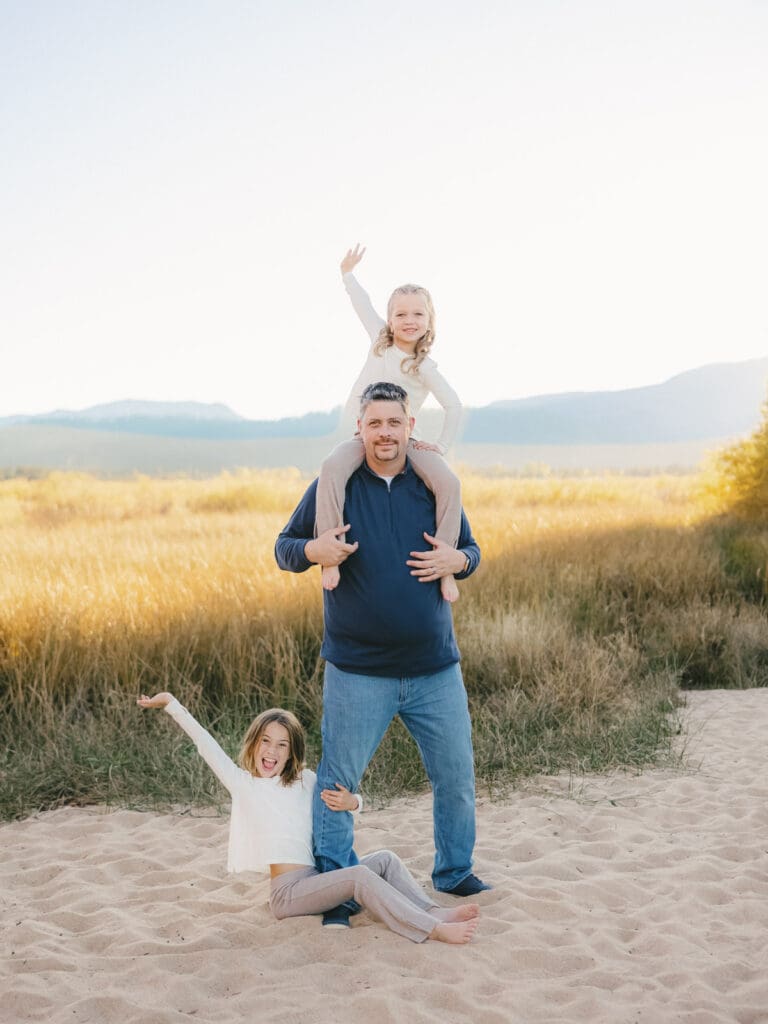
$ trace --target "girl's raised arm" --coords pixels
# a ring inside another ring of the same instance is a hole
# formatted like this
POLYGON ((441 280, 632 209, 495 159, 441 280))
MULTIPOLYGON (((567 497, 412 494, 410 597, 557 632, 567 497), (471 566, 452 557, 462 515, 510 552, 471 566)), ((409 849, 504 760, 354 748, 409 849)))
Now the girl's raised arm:
POLYGON ((218 743, 172 694, 164 691, 151 698, 143 694, 136 702, 141 708, 163 708, 169 714, 194 742, 200 754, 220 781, 230 793, 243 774, 242 770, 235 764, 218 743))
POLYGON ((361 248, 358 243, 353 250, 349 249, 340 264, 343 283, 352 303, 354 309, 369 336, 372 343, 376 341, 385 322, 376 311, 368 294, 351 272, 361 260, 365 252, 365 247, 361 248))

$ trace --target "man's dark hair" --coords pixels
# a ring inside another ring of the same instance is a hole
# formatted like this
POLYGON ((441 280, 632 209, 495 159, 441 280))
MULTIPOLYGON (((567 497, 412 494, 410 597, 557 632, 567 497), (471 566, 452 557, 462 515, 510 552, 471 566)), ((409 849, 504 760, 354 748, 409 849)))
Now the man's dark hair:
POLYGON ((362 419, 369 404, 375 401, 394 401, 400 404, 406 417, 410 417, 409 401, 407 392, 403 388, 396 384, 388 382, 375 382, 367 386, 362 393, 360 405, 360 418, 362 419))

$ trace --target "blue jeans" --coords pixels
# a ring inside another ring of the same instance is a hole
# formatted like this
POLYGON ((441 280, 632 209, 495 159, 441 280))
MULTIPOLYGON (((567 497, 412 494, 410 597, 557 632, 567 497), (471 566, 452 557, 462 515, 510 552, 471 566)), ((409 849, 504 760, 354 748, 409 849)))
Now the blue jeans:
POLYGON ((450 890, 471 872, 475 833, 475 789, 471 728, 466 693, 458 662, 436 673, 412 678, 374 677, 345 672, 326 662, 322 727, 323 751, 318 769, 313 811, 314 851, 318 869, 324 872, 357 864, 353 848, 353 821, 350 813, 330 811, 319 797, 321 789, 333 789, 337 781, 354 792, 393 718, 398 714, 418 746, 433 792, 434 839, 436 854, 432 878, 435 890, 450 890))

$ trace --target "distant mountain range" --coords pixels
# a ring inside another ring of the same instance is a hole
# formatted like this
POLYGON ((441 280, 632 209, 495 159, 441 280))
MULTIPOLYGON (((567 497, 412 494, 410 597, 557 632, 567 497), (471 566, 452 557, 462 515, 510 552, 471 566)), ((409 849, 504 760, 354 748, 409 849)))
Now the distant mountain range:
POLYGON ((48 420, 64 420, 68 422, 83 420, 101 423, 105 421, 121 421, 145 418, 175 418, 185 420, 218 421, 238 421, 244 418, 222 403, 176 402, 168 402, 125 400, 98 405, 79 411, 59 410, 34 418, 48 420))
POLYGON ((611 392, 590 392, 547 395, 496 403, 470 413, 462 438, 465 443, 479 442, 556 444, 651 443, 679 442, 738 435, 750 430, 759 419, 761 403, 765 401, 768 376, 768 357, 744 362, 713 364, 682 373, 661 384, 611 392))
MULTIPOLYGON (((619 391, 580 392, 537 396, 494 403, 484 407, 467 410, 460 440, 467 443, 547 444, 662 443, 731 436, 749 430, 758 419, 760 404, 766 397, 768 358, 744 362, 715 364, 684 372, 661 384, 619 391)), ((80 411, 59 410, 45 414, 0 418, 0 428, 22 424, 182 438, 206 438, 212 440, 252 440, 266 438, 322 437, 332 433, 338 422, 340 409, 275 420, 246 420, 222 403, 122 401, 94 406, 80 411)), ((436 410, 422 412, 429 428, 442 414, 436 410)))
POLYGON ((13 416, 0 419, 0 430, 7 426, 32 425, 167 437, 219 440, 249 440, 265 438, 326 436, 334 430, 339 420, 340 408, 329 412, 314 412, 298 417, 275 420, 247 420, 223 404, 210 404, 194 402, 160 402, 128 400, 98 405, 79 411, 59 411, 31 416, 13 416))
MULTIPOLYGON (((114 460, 114 471, 167 472, 177 465, 183 471, 211 471, 215 466, 304 464, 328 443, 323 441, 338 427, 340 409, 275 420, 247 420, 224 405, 189 402, 120 401, 77 411, 59 410, 43 415, 0 417, 0 470, 21 466, 83 468, 109 472, 114 460), (302 457, 279 462, 297 450, 296 441, 308 442, 302 457)), ((566 453, 559 458, 565 466, 579 462, 575 449, 584 446, 627 446, 690 445, 699 453, 704 442, 718 443, 748 432, 758 423, 768 377, 768 357, 744 362, 713 364, 682 373, 661 384, 624 390, 543 395, 500 402, 466 411, 459 445, 461 458, 470 462, 481 446, 503 451, 505 446, 558 446, 566 453)), ((425 437, 436 436, 443 413, 430 408, 421 412, 418 422, 425 437)))

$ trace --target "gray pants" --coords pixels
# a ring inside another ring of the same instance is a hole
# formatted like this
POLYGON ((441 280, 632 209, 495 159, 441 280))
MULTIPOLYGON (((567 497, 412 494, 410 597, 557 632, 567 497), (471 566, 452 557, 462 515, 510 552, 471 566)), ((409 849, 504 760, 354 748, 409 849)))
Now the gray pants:
POLYGON ((270 908, 277 919, 323 913, 350 899, 355 900, 397 933, 415 942, 424 942, 440 920, 427 912, 437 906, 416 882, 400 859, 392 851, 382 850, 363 857, 358 865, 323 873, 309 867, 295 870, 275 877, 271 882, 270 908))
MULTIPOLYGON (((407 449, 407 455, 415 472, 433 493, 436 501, 436 538, 455 548, 457 544, 461 525, 461 488, 459 479, 451 470, 442 455, 437 452, 418 450, 410 440, 407 449)), ((316 536, 334 527, 344 525, 343 512, 346 484, 350 476, 363 462, 365 455, 363 443, 359 435, 339 443, 322 463, 316 495, 316 536)))

